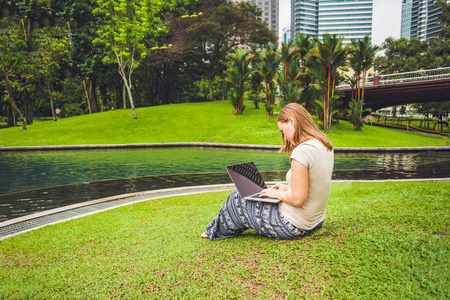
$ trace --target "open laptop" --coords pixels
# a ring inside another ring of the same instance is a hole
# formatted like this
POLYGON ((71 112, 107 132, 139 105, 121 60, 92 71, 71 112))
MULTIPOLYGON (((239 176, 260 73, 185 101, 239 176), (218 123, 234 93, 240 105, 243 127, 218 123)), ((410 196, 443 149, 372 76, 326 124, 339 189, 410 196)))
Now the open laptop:
POLYGON ((253 162, 246 162, 248 163, 243 163, 227 166, 226 165, 226 169, 230 176, 238 191, 244 200, 257 201, 265 202, 276 203, 280 202, 280 200, 275 198, 263 197, 259 197, 260 192, 267 187, 262 177, 253 162))

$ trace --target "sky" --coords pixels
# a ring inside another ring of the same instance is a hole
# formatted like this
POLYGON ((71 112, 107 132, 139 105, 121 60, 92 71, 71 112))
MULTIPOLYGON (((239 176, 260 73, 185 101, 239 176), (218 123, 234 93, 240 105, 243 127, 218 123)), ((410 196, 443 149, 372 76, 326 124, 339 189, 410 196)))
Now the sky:
MULTIPOLYGON (((380 46, 388 36, 396 39, 400 38, 401 22, 401 6, 402 0, 373 0, 373 13, 372 36, 372 40, 373 44, 380 46)), ((279 0, 279 10, 280 14, 279 25, 280 31, 279 35, 281 38, 283 28, 290 27, 290 12, 291 0, 279 0)))

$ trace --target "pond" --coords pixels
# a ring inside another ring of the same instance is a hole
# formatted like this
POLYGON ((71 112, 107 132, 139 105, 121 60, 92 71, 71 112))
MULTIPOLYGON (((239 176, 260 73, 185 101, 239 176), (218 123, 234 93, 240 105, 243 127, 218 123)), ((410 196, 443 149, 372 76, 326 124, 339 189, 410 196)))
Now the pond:
MULTIPOLYGON (((70 151, 6 152, 0 154, 0 222, 39 211, 110 196, 148 190, 184 186, 231 183, 225 169, 226 165, 248 161, 254 161, 266 181, 284 181, 285 174, 290 166, 288 156, 272 151, 195 148, 170 148, 164 149, 102 150, 70 151)), ((363 179, 438 178, 449 177, 450 152, 396 153, 387 152, 379 153, 336 153, 333 179, 363 179)))

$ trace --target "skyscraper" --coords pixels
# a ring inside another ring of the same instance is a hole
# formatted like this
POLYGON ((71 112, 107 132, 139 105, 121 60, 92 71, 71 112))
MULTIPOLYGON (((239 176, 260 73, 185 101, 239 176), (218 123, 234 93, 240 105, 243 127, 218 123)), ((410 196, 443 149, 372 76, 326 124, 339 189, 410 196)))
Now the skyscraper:
POLYGON ((289 27, 285 28, 283 28, 282 33, 283 31, 282 38, 282 43, 287 44, 291 41, 291 31, 289 27))
POLYGON ((250 2, 257 5, 260 10, 261 8, 262 14, 261 19, 268 24, 269 29, 273 30, 278 37, 279 27, 279 5, 278 0, 232 0, 231 2, 235 3, 244 2, 250 2))
MULTIPOLYGON (((415 37, 421 40, 427 40, 435 36, 441 30, 437 22, 438 16, 442 13, 440 8, 436 4, 438 0, 402 0, 402 7, 401 32, 401 37, 410 38, 415 37)), ((450 1, 447 0, 448 4, 450 1)))
POLYGON ((324 33, 335 34, 344 37, 344 44, 350 43, 352 39, 361 39, 367 36, 372 37, 372 31, 373 0, 291 0, 291 33, 293 37, 300 32, 321 38, 324 33))

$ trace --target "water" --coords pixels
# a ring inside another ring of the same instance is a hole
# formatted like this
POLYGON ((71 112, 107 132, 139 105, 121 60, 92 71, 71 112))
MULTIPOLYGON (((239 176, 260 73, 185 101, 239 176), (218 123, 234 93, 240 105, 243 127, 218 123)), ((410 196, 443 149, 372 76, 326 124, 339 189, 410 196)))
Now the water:
MULTIPOLYGON (((272 151, 176 148, 164 149, 110 150, 36 152, 0 153, 0 222, 39 211, 110 196, 154 189, 209 184, 231 183, 224 166, 245 161, 254 161, 266 181, 283 180, 290 165, 288 156, 272 151)), ((437 178, 450 177, 450 152, 421 152, 419 153, 398 153, 336 154, 333 179, 370 179, 427 178, 437 178)))

